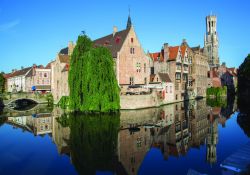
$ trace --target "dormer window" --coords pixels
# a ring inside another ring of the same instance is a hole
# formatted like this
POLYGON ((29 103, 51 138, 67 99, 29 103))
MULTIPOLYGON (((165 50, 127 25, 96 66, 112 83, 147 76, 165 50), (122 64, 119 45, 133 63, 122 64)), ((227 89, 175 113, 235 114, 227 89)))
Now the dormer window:
POLYGON ((115 40, 117 44, 119 43, 121 38, 119 36, 115 38, 117 39, 115 40))
POLYGON ((131 38, 131 42, 132 44, 134 40, 132 36, 131 38))

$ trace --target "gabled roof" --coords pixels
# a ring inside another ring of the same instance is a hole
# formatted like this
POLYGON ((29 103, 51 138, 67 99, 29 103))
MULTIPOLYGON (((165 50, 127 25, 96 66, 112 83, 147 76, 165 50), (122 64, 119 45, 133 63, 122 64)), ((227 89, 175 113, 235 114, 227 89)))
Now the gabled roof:
POLYGON ((162 82, 172 82, 168 74, 169 73, 158 73, 159 77, 160 78, 162 82))
POLYGON ((127 28, 127 29, 117 32, 113 35, 113 34, 108 35, 101 38, 97 39, 93 41, 95 46, 102 46, 107 47, 111 51, 113 58, 117 58, 117 52, 119 52, 120 51, 125 40, 129 32, 130 28, 127 28))
POLYGON ((51 63, 54 61, 52 61, 46 65, 45 69, 51 69, 51 63))
POLYGON ((5 74, 3 75, 5 79, 7 79, 11 77, 12 73, 7 73, 9 74, 5 74))
POLYGON ((181 49, 181 54, 183 58, 184 58, 187 47, 184 45, 180 47, 181 49))
POLYGON ((164 53, 162 52, 156 52, 154 53, 149 53, 150 58, 154 61, 158 61, 163 62, 164 60, 164 53))
POLYGON ((69 55, 67 55, 59 54, 58 57, 60 62, 63 63, 69 63, 70 59, 69 60, 69 55))
POLYGON ((6 77, 9 78, 17 76, 22 76, 23 74, 23 76, 27 74, 28 72, 29 71, 33 68, 31 67, 26 67, 28 68, 24 68, 20 70, 18 70, 8 74, 5 74, 6 77))
POLYGON ((173 47, 169 47, 169 60, 176 60, 177 54, 178 56, 179 46, 175 46, 173 47))

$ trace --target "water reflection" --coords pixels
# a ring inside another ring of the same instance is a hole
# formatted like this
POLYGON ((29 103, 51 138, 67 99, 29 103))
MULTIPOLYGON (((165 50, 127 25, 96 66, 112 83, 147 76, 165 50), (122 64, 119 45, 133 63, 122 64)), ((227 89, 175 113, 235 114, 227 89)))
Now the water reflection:
POLYGON ((219 123, 225 128, 227 121, 237 108, 234 99, 225 103, 222 101, 208 101, 212 107, 208 106, 206 100, 192 101, 185 103, 180 103, 164 106, 160 108, 153 108, 141 110, 121 111, 120 115, 108 115, 98 114, 94 115, 68 114, 62 109, 55 107, 52 112, 46 111, 42 108, 37 109, 31 113, 22 114, 21 116, 12 111, 5 111, 5 117, 1 117, 0 124, 7 123, 15 127, 19 127, 26 131, 34 133, 34 135, 42 135, 49 134, 56 145, 59 154, 68 156, 71 162, 79 174, 96 174, 96 172, 108 172, 118 174, 138 174, 145 158, 150 149, 154 148, 160 150, 165 160, 167 160, 171 157, 181 157, 186 155, 191 148, 199 148, 202 146, 206 146, 206 154, 203 159, 209 164, 215 164, 217 161, 217 147, 219 135, 218 130, 219 123))

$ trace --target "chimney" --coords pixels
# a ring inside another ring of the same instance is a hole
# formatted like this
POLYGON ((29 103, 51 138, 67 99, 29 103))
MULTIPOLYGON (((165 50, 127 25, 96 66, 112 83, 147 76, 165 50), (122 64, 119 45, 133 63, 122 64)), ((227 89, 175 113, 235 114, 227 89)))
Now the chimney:
POLYGON ((68 44, 68 53, 70 56, 73 52, 75 46, 73 42, 74 41, 70 41, 68 44))
POLYGON ((167 61, 169 56, 169 47, 168 43, 164 43, 164 48, 163 46, 164 52, 164 61, 167 61))
POLYGON ((113 29, 113 38, 114 36, 117 32, 118 30, 116 26, 114 26, 113 29))

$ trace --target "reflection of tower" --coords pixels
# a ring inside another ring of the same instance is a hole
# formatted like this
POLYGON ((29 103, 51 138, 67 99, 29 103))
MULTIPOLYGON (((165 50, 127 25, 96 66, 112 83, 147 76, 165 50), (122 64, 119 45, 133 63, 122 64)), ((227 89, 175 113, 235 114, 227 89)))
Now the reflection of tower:
POLYGON ((216 148, 216 146, 218 142, 218 119, 214 117, 211 113, 210 116, 210 125, 208 130, 207 141, 207 155, 206 160, 211 164, 216 163, 217 159, 216 148))
POLYGON ((211 15, 206 17, 206 32, 204 40, 204 53, 207 57, 208 55, 209 66, 212 67, 217 67, 219 66, 219 62, 218 49, 219 45, 217 31, 217 17, 213 15, 211 15))

